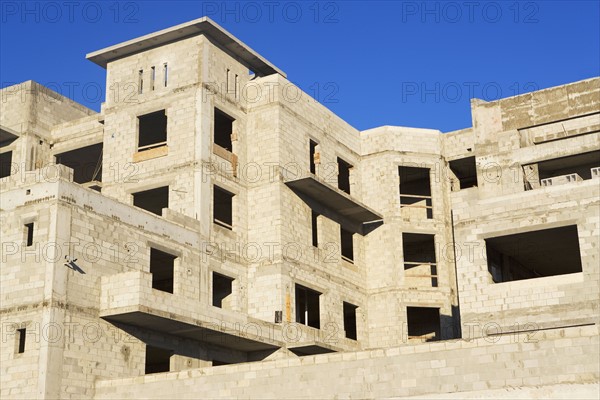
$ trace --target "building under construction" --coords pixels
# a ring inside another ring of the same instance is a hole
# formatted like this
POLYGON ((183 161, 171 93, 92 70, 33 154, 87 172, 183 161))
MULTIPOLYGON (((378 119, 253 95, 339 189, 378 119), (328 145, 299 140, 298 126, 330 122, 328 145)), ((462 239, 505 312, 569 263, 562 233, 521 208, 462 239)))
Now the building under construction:
POLYGON ((390 126, 358 131, 290 82, 285 73, 206 17, 90 53, 86 58, 105 69, 107 94, 99 114, 32 81, 3 88, 0 117, 1 307, 0 395, 12 399, 232 398, 366 398, 426 396, 430 398, 502 397, 509 389, 522 396, 595 398, 599 391, 600 189, 600 77, 491 102, 474 99, 471 105, 473 127, 453 132, 390 126))

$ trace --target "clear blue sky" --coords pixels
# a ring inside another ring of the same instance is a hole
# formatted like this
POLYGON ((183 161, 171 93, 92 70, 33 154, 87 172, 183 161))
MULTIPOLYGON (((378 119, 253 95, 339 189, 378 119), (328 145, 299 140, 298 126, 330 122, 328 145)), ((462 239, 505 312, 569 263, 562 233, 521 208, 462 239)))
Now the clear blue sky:
POLYGON ((205 15, 209 16, 288 74, 288 78, 358 129, 366 129, 382 125, 396 125, 439 129, 445 132, 471 126, 470 97, 492 100, 600 75, 600 10, 598 1, 429 1, 366 2, 354 1, 326 2, 306 1, 229 2, 155 1, 65 1, 42 2, 1 1, 0 78, 2 87, 31 79, 48 86, 98 111, 104 95, 95 92, 105 86, 105 70, 84 59, 86 53, 205 15))

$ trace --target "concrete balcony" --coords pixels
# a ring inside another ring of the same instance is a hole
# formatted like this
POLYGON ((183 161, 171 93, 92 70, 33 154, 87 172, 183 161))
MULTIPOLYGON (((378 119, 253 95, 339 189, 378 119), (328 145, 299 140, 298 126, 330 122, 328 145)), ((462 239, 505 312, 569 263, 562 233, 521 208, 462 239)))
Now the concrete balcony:
POLYGON ((101 291, 100 317, 112 323, 129 325, 170 334, 245 352, 275 351, 282 347, 292 349, 305 355, 359 349, 358 342, 339 337, 332 336, 331 332, 318 330, 295 323, 277 324, 253 318, 241 313, 214 307, 195 300, 173 294, 152 289, 152 274, 139 270, 101 277, 101 291))
POLYGON ((313 209, 335 221, 344 223, 345 228, 355 233, 365 235, 373 229, 383 223, 383 216, 377 212, 365 205, 349 194, 331 185, 313 174, 309 174, 298 179, 290 179, 285 181, 286 185, 313 209))
POLYGON ((133 271, 102 278, 102 288, 100 316, 106 320, 140 327, 213 344, 237 350, 248 352, 266 350, 276 350, 284 345, 282 341, 274 338, 272 327, 261 321, 253 321, 241 314, 202 304, 173 294, 152 289, 152 273, 133 271))

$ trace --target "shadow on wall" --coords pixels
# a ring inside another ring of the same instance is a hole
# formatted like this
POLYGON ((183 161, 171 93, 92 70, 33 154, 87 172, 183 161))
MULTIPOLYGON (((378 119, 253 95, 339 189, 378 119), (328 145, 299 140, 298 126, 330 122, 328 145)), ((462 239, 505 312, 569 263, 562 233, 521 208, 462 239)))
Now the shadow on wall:
POLYGON ((452 306, 451 315, 440 314, 440 309, 436 307, 407 307, 408 340, 414 342, 426 342, 457 339, 461 337, 459 325, 460 320, 458 307, 452 306))

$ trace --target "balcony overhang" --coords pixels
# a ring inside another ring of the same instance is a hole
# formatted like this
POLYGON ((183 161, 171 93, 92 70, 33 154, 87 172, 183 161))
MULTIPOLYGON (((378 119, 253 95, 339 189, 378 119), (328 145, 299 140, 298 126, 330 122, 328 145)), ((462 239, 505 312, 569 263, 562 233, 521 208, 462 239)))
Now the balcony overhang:
POLYGON ((313 341, 311 342, 300 343, 292 345, 288 345, 286 348, 298 356, 304 356, 322 354, 337 352, 342 351, 342 350, 327 344, 319 343, 313 341))
POLYGON ((268 323, 254 319, 244 314, 199 303, 195 300, 151 288, 152 282, 152 274, 140 271, 130 271, 102 277, 101 284, 102 290, 99 316, 127 331, 128 327, 135 327, 169 334, 240 351, 249 352, 268 350, 275 350, 284 346, 284 342, 273 336, 274 325, 268 330, 268 323))
POLYGON ((18 139, 20 135, 15 131, 9 128, 4 126, 0 126, 0 147, 8 146, 9 145, 17 139, 18 139))
POLYGON ((179 320, 172 314, 168 317, 154 314, 155 310, 148 309, 147 307, 140 307, 135 311, 122 311, 112 310, 111 315, 103 315, 102 318, 113 323, 122 324, 139 327, 147 329, 215 345, 226 348, 245 352, 249 352, 271 350, 275 350, 281 347, 272 343, 267 343, 263 341, 258 341, 244 336, 243 325, 239 328, 230 327, 231 333, 227 332, 227 328, 224 324, 220 324, 203 321, 186 322, 179 320))
POLYGON ((341 338, 333 345, 328 342, 332 340, 330 333, 299 324, 294 323, 294 338, 289 338, 287 334, 288 325, 272 323, 254 318, 244 313, 201 304, 196 300, 151 288, 152 278, 151 273, 140 271, 129 271, 117 274, 101 277, 101 296, 99 317, 134 335, 136 331, 131 328, 160 332, 250 354, 255 352, 270 353, 290 345, 297 347, 314 346, 306 349, 298 349, 304 354, 314 354, 333 351, 356 350, 360 343, 341 338), (318 350, 315 346, 323 349, 318 350))
POLYGON ((365 235, 366 230, 365 225, 383 222, 383 216, 356 200, 346 193, 312 175, 298 179, 285 182, 288 187, 304 200, 317 203, 359 227, 359 229, 354 229, 357 233, 365 235))

